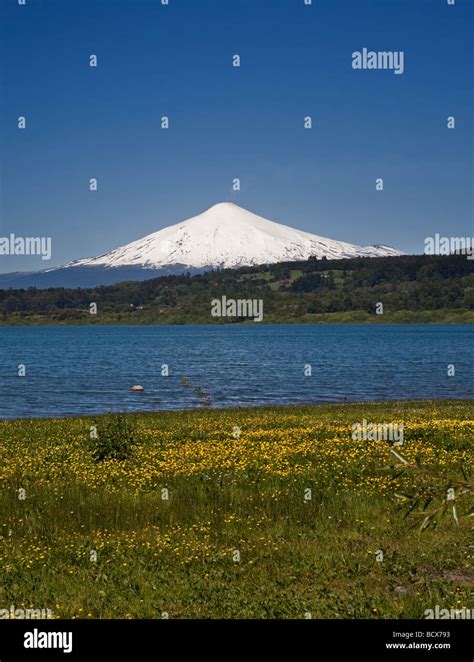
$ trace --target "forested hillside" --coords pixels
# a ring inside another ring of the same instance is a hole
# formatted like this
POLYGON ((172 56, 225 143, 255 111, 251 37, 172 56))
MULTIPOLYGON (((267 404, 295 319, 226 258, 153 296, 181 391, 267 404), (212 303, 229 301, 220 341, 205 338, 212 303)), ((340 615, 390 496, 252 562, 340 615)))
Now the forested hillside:
POLYGON ((90 289, 0 290, 0 323, 5 324, 41 324, 168 323, 223 323, 247 321, 241 318, 211 317, 211 301, 216 298, 259 299, 263 300, 264 322, 322 322, 326 321, 413 322, 474 322, 474 262, 461 255, 451 256, 410 256, 348 259, 329 261, 325 259, 209 272, 193 276, 168 276, 141 282, 125 282, 115 285, 90 289), (383 304, 383 314, 376 314, 377 304, 383 304), (91 304, 97 304, 97 314, 91 314, 91 304))

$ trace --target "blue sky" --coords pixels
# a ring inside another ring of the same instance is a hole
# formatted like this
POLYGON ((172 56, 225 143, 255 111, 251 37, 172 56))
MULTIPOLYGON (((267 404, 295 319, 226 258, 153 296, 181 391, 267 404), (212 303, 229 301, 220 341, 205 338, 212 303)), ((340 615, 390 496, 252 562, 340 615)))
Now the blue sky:
POLYGON ((386 243, 414 253, 422 253, 424 238, 437 232, 453 236, 473 236, 472 91, 472 3, 458 0, 453 8, 444 0, 314 0, 310 7, 301 0, 170 0, 169 7, 156 0, 27 0, 26 6, 17 6, 17 0, 1 0, 1 159, 0 236, 52 236, 53 258, 47 265, 38 257, 0 257, 0 272, 37 269, 104 252, 194 215, 220 201, 231 200, 266 217, 306 231, 359 244, 386 243), (364 49, 405 52, 405 72, 352 70, 352 52, 364 49), (303 117, 313 116, 313 130, 303 129, 303 117), (456 130, 446 129, 446 117, 456 116, 456 130), (170 130, 160 129, 161 116, 170 116, 170 130), (98 177, 99 191, 89 191, 89 178, 98 177), (232 179, 241 178, 242 191, 232 192, 232 179), (19 115, 27 117, 26 130, 16 128, 19 115), (384 178, 384 192, 374 190, 376 178, 384 178), (89 55, 98 55, 98 68, 89 68, 89 55), (241 55, 241 68, 232 67, 232 55, 241 55))

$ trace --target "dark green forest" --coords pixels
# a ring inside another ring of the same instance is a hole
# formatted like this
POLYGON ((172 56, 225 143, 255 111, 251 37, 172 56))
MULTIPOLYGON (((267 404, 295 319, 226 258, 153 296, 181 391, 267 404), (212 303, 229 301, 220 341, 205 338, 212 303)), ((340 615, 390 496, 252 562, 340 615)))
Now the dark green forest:
POLYGON ((140 282, 128 282, 88 289, 52 289, 0 290, 0 323, 4 325, 23 324, 88 324, 225 323, 249 321, 249 319, 211 317, 211 301, 216 298, 259 299, 263 300, 264 322, 378 322, 474 322, 474 262, 461 255, 448 256, 410 256, 332 260, 312 258, 306 261, 207 272, 200 275, 167 276, 140 282), (97 314, 91 314, 91 304, 97 304, 97 314))

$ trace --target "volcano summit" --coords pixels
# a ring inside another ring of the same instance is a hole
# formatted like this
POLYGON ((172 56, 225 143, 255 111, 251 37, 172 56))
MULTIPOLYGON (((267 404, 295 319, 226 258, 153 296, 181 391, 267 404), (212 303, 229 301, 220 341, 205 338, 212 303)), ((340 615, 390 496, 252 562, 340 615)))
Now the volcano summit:
POLYGON ((311 257, 333 259, 363 257, 393 256, 403 254, 398 250, 382 245, 364 247, 329 239, 305 232, 268 220, 229 202, 224 202, 213 206, 206 211, 185 221, 165 228, 133 242, 96 257, 76 260, 58 268, 32 273, 0 274, 0 287, 87 287, 110 284, 126 280, 144 280, 162 275, 203 272, 212 269, 233 268, 307 259, 311 257))

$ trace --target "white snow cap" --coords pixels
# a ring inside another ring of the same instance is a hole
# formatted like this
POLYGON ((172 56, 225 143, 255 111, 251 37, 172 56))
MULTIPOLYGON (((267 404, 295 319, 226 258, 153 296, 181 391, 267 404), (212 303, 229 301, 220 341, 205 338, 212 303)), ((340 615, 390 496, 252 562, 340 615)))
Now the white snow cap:
POLYGON ((402 255, 401 251, 382 245, 363 247, 318 236, 267 220, 231 202, 224 202, 215 205, 200 214, 97 257, 77 260, 65 266, 93 266, 116 267, 130 266, 148 268, 158 268, 176 265, 198 268, 234 268, 242 266, 265 264, 287 261, 305 260, 312 256, 329 259, 402 255))

